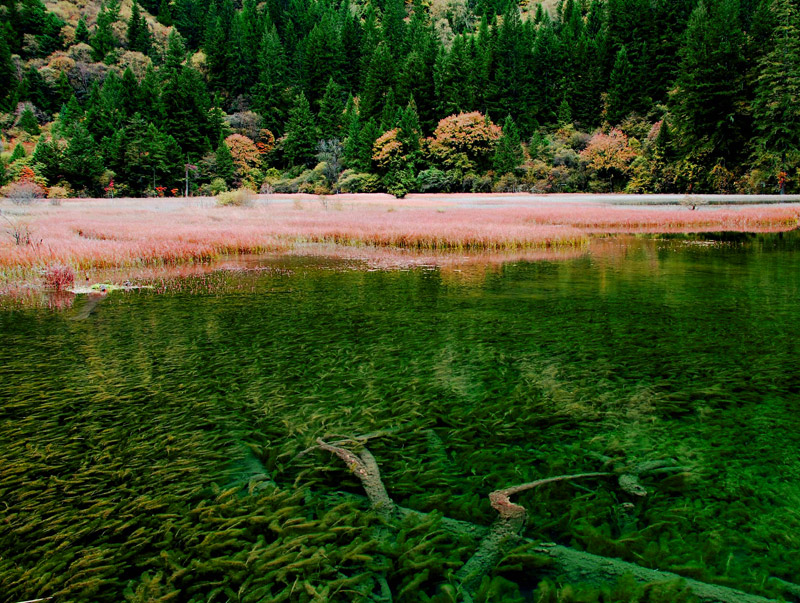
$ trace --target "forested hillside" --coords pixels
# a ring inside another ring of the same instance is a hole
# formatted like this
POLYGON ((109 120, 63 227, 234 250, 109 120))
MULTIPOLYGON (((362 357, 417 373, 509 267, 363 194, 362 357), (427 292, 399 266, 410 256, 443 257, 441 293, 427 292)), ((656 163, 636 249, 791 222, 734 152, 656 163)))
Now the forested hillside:
POLYGON ((3 137, 0 181, 7 195, 172 195, 215 192, 241 186, 264 191, 338 192, 485 191, 773 192, 798 190, 800 150, 800 0, 576 0, 520 5, 510 0, 265 0, 132 0, 82 1, 0 0, 0 125, 3 137))

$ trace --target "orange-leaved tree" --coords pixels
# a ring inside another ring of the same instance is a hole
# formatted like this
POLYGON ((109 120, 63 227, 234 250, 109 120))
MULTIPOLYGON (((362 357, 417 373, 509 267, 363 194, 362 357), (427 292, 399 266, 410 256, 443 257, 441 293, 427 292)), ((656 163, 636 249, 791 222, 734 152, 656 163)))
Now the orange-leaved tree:
POLYGON ((473 112, 452 115, 440 121, 432 138, 427 139, 427 146, 429 153, 435 161, 440 162, 445 168, 462 170, 466 172, 488 167, 497 142, 501 135, 501 128, 479 112, 473 112))
POLYGON ((615 185, 628 170, 631 163, 637 156, 636 150, 630 146, 628 137, 619 129, 613 129, 607 134, 600 131, 593 135, 587 146, 580 154, 581 158, 587 163, 589 167, 595 170, 600 178, 609 180, 610 186, 614 191, 615 185))

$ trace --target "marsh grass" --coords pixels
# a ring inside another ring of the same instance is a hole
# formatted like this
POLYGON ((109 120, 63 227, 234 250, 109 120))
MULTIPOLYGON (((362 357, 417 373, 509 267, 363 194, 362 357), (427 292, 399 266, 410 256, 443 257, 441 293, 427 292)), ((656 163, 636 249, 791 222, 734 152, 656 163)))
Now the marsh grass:
POLYGON ((155 200, 71 201, 56 209, 43 205, 27 208, 26 223, 40 245, 16 244, 10 239, 0 240, 0 272, 13 268, 34 269, 59 262, 76 270, 179 264, 216 261, 226 255, 285 251, 303 243, 331 243, 339 246, 411 249, 433 252, 446 250, 475 252, 584 247, 590 238, 606 234, 720 231, 784 231, 797 227, 798 208, 791 206, 765 206, 709 209, 697 211, 571 205, 567 204, 492 208, 420 207, 420 201, 403 205, 381 203, 373 200, 365 204, 348 204, 333 211, 295 199, 294 205, 257 203, 253 208, 227 207, 202 207, 180 200, 162 199, 155 200))

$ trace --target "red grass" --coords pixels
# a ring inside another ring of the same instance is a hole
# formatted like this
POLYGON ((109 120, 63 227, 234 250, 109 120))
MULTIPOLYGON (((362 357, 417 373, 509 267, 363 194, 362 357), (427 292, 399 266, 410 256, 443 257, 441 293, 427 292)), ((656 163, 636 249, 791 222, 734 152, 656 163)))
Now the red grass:
POLYGON ((512 250, 582 246, 592 234, 721 231, 778 231, 798 227, 799 206, 708 207, 701 210, 633 208, 559 203, 509 207, 467 208, 452 206, 421 208, 417 199, 409 208, 392 199, 370 198, 368 204, 352 202, 353 197, 329 197, 329 210, 313 199, 304 200, 301 206, 274 202, 251 208, 198 207, 196 201, 170 200, 110 200, 70 201, 61 206, 37 205, 25 209, 28 226, 40 245, 15 245, 10 237, 0 238, 0 269, 27 269, 59 263, 81 269, 167 265, 208 261, 226 254, 284 251, 299 243, 321 242, 352 246, 394 247, 427 250, 512 250))

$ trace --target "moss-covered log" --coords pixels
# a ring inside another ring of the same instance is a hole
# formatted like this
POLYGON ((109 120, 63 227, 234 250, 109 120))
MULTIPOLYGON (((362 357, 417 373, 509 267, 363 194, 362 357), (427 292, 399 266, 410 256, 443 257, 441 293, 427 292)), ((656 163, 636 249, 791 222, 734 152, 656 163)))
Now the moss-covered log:
MULTIPOLYGON (((650 569, 618 559, 596 555, 551 543, 538 543, 518 535, 526 519, 524 508, 510 501, 510 496, 546 483, 589 477, 617 477, 620 487, 634 495, 643 496, 647 493, 638 481, 639 476, 682 468, 674 467, 674 460, 643 463, 620 473, 603 472, 553 477, 496 491, 490 494, 492 505, 499 513, 499 518, 490 528, 442 516, 440 527, 451 534, 470 538, 478 541, 477 551, 457 574, 464 587, 464 593, 467 597, 481 578, 497 563, 504 548, 510 544, 533 544, 535 552, 550 558, 551 564, 541 572, 565 579, 570 582, 600 585, 614 582, 623 576, 632 576, 637 582, 645 584, 681 581, 702 603, 767 603, 774 600, 727 587, 683 577, 672 572, 650 569)), ((409 515, 425 521, 429 514, 396 505, 389 496, 382 482, 378 465, 371 453, 364 448, 357 455, 337 445, 332 445, 318 439, 318 447, 334 454, 346 462, 348 467, 360 480, 373 507, 386 520, 401 520, 409 515)))

